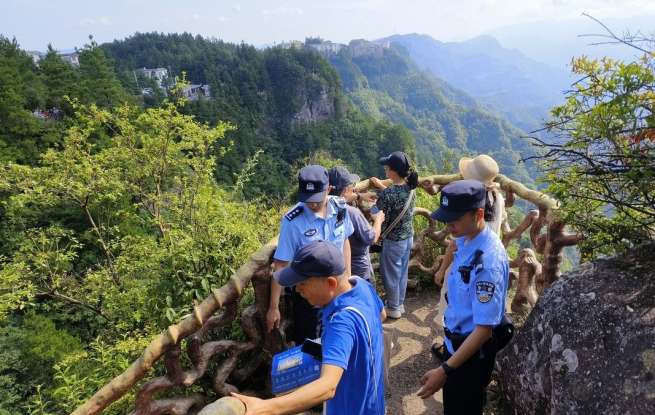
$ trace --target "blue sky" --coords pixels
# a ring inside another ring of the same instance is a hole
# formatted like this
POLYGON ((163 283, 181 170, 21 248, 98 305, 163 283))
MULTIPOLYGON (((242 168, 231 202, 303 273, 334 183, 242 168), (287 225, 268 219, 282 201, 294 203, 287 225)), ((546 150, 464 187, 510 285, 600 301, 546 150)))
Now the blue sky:
POLYGON ((580 16, 581 12, 588 12, 600 18, 623 17, 655 13, 655 0, 355 0, 291 1, 236 0, 103 0, 0 0, 0 33, 6 36, 15 37, 25 49, 44 50, 49 42, 61 49, 84 45, 89 34, 93 34, 99 43, 127 36, 137 31, 190 32, 234 42, 244 41, 258 46, 293 39, 303 39, 307 36, 317 36, 341 42, 357 38, 373 39, 397 33, 423 32, 441 40, 462 40, 506 26, 534 21, 556 21, 580 16))

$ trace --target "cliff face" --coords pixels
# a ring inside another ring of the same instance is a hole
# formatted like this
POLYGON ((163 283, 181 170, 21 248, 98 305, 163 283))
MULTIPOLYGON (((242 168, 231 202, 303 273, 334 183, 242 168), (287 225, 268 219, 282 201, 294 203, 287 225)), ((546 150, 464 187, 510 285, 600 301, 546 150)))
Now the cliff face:
POLYGON ((301 89, 299 95, 299 100, 301 104, 300 110, 295 113, 292 118, 293 123, 302 123, 322 121, 332 119, 335 115, 335 97, 330 95, 326 86, 321 86, 317 93, 309 94, 305 88, 301 89))
POLYGON ((595 261, 565 275, 542 294, 525 324, 516 337, 499 355, 497 362, 502 390, 514 414, 575 413, 579 414, 602 413, 655 414, 655 266, 655 243, 637 249, 627 256, 595 261))

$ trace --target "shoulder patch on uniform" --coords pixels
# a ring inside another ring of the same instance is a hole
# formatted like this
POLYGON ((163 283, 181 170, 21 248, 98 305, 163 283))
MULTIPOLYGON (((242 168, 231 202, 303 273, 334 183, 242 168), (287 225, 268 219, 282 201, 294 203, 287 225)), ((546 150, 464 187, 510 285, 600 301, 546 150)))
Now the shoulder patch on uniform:
POLYGON ((345 199, 341 197, 338 197, 334 196, 336 197, 331 197, 330 199, 337 207, 342 208, 346 208, 347 203, 345 199))
POLYGON ((476 295, 479 302, 484 303, 489 302, 492 298, 495 291, 495 284, 491 282, 485 281, 478 281, 476 284, 476 295))
POLYGON ((304 208, 302 205, 297 205, 285 214, 285 218, 290 221, 294 219, 300 215, 303 212, 304 208))

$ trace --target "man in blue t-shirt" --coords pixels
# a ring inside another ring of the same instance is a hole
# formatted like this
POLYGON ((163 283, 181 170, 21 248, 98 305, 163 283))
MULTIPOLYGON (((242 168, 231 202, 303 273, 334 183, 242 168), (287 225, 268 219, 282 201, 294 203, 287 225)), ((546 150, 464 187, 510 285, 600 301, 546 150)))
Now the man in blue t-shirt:
POLYGON ((322 351, 322 366, 320 378, 288 394, 267 400, 236 394, 232 394, 246 404, 247 415, 266 414, 298 413, 325 401, 326 415, 381 415, 385 414, 383 367, 383 344, 382 321, 385 317, 383 304, 373 287, 360 277, 347 278, 344 274, 345 268, 342 251, 330 242, 319 240, 306 245, 296 252, 290 265, 273 275, 281 286, 295 286, 298 292, 311 304, 322 308, 323 332, 321 337, 322 351))

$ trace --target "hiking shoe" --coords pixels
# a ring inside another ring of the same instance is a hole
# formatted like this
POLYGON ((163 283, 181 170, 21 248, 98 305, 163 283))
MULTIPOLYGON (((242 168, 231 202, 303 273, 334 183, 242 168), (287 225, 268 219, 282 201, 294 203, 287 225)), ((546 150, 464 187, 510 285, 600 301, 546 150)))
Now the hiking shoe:
POLYGON ((393 319, 397 319, 401 318, 402 315, 400 310, 396 310, 386 309, 386 313, 387 317, 393 319))

